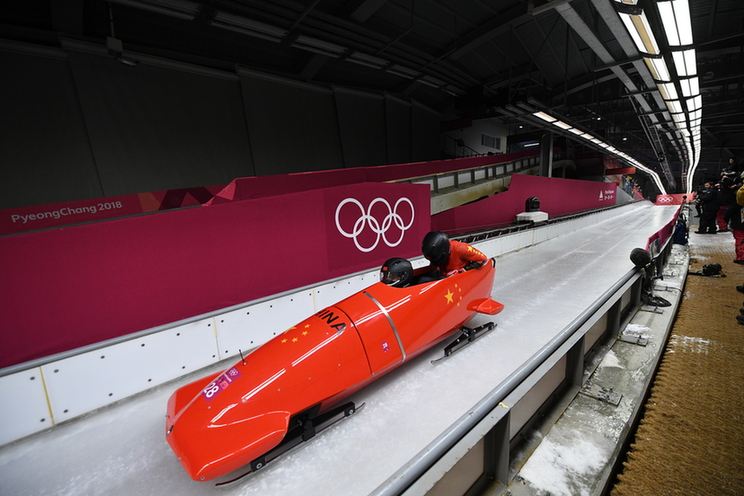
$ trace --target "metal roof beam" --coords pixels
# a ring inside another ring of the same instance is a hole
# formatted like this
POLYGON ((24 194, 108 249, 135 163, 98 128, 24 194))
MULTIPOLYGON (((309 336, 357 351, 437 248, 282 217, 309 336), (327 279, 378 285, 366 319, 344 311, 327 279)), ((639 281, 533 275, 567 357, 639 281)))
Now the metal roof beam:
POLYGON ((527 3, 521 3, 507 11, 497 15, 471 31, 447 47, 436 58, 444 58, 455 60, 485 43, 500 35, 508 32, 512 24, 520 24, 529 20, 531 16, 529 12, 527 3))
POLYGON ((341 15, 359 23, 364 23, 380 9, 388 0, 355 0, 348 3, 344 8, 341 15))

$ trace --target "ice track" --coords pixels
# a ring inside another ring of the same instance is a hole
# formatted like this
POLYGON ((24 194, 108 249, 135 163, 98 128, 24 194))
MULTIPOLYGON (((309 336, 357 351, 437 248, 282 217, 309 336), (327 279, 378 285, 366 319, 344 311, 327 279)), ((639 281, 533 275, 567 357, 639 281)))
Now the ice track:
POLYGON ((599 296, 633 267, 628 257, 633 248, 645 246, 647 238, 671 220, 677 207, 659 207, 644 203, 622 209, 623 213, 603 222, 531 247, 499 257, 492 298, 505 304, 504 312, 494 317, 478 316, 470 323, 475 326, 493 319, 499 326, 472 345, 435 366, 429 362, 442 354, 442 345, 425 353, 358 393, 354 400, 367 403, 364 410, 326 431, 306 445, 269 465, 240 485, 226 490, 215 489, 212 483, 193 482, 179 464, 163 437, 166 400, 177 387, 195 378, 169 384, 118 405, 0 449, 0 494, 17 496, 66 495, 174 495, 185 496, 211 494, 276 496, 345 495, 368 495, 556 335, 599 296))

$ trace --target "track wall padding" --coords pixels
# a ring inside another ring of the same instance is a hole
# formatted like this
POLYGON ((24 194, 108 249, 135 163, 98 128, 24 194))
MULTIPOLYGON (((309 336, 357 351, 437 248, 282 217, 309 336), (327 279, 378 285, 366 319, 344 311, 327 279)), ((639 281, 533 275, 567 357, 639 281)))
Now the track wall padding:
POLYGON ((430 228, 429 191, 425 185, 364 183, 353 185, 160 213, 22 234, 0 238, 0 259, 8 262, 0 265, 0 305, 3 317, 0 323, 0 369, 215 311, 378 266, 390 256, 420 256, 420 241, 430 228), (378 227, 357 223, 368 215, 376 217, 378 227), (387 217, 385 233, 377 231, 387 217))

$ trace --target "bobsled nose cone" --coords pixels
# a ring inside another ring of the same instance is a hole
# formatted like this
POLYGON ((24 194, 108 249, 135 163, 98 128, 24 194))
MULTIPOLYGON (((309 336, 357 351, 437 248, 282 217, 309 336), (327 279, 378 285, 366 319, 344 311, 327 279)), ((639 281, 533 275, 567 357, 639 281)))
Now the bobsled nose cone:
POLYGON ((252 417, 235 423, 218 425, 201 422, 199 428, 193 428, 193 424, 187 416, 182 416, 175 425, 170 428, 167 440, 176 455, 186 471, 192 479, 200 481, 210 480, 231 472, 252 462, 278 445, 287 433, 290 416, 288 412, 270 412, 252 417))

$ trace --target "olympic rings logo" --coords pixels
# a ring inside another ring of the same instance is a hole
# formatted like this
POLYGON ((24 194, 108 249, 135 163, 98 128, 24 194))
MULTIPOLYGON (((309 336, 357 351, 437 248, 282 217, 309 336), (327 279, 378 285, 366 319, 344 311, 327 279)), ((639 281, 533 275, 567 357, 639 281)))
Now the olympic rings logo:
POLYGON ((378 197, 371 201, 366 210, 360 202, 353 198, 346 198, 336 207, 335 220, 337 229, 344 237, 353 239, 356 246, 359 250, 366 253, 376 249, 381 239, 389 247, 396 247, 402 242, 405 232, 412 226, 415 216, 415 211, 412 201, 406 197, 402 197, 391 207, 390 203, 383 198, 378 197), (355 222, 351 232, 347 232, 341 225, 339 217, 342 209, 348 204, 352 204, 359 208, 360 215, 355 222), (368 225, 376 237, 371 246, 362 246, 358 239, 368 225), (379 203, 387 207, 387 213, 381 223, 372 214, 372 208, 379 203), (411 217, 407 225, 398 212, 399 206, 403 203, 407 203, 411 210, 411 217), (386 236, 393 224, 400 230, 400 237, 392 242, 386 236))

